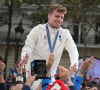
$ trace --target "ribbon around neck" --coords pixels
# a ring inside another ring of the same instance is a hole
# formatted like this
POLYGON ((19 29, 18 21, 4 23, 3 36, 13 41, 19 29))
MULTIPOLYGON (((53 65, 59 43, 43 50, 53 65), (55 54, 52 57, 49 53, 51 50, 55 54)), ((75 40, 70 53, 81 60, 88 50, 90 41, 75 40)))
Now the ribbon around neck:
POLYGON ((51 41, 50 34, 48 26, 48 24, 46 24, 46 29, 48 41, 50 52, 51 53, 53 53, 57 39, 59 34, 59 30, 58 29, 54 40, 53 45, 51 45, 51 41))

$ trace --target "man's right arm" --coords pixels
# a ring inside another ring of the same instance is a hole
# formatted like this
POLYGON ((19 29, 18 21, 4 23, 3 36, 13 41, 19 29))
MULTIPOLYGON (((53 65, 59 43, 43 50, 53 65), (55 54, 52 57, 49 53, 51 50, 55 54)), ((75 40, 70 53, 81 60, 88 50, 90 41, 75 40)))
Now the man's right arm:
POLYGON ((38 33, 37 35, 38 31, 38 26, 36 26, 36 27, 32 29, 30 33, 28 35, 25 41, 25 44, 22 49, 21 55, 21 59, 23 59, 23 58, 27 53, 29 57, 30 55, 30 54, 32 51, 36 43, 37 37, 38 33))

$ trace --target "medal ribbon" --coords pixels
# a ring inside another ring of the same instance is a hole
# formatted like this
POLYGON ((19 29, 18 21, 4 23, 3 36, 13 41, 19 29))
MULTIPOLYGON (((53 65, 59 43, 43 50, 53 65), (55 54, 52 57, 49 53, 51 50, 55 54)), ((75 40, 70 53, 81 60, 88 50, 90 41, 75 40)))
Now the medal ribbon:
POLYGON ((59 34, 59 30, 58 29, 54 40, 53 45, 51 45, 51 41, 50 34, 48 26, 48 24, 46 24, 46 29, 48 41, 50 52, 51 53, 53 53, 57 39, 59 34))

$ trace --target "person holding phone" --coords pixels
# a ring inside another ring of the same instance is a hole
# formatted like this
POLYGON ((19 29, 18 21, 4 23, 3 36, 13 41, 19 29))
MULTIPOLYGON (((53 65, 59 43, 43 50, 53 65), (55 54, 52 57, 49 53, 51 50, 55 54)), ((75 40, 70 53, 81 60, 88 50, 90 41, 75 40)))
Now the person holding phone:
MULTIPOLYGON (((66 7, 61 6, 63 5, 58 4, 54 4, 50 6, 48 14, 48 22, 44 24, 40 24, 34 27, 28 35, 26 41, 25 39, 25 44, 22 49, 21 57, 23 60, 23 58, 27 53, 29 57, 28 63, 27 61, 26 67, 27 71, 30 71, 31 70, 30 65, 31 62, 36 59, 45 59, 47 63, 49 55, 52 54, 54 55, 54 61, 52 67, 51 66, 50 71, 51 77, 55 77, 54 76, 56 72, 56 69, 59 64, 64 48, 68 51, 70 59, 71 65, 72 66, 76 63, 78 67, 78 57, 79 57, 77 48, 68 29, 63 29, 61 26, 63 22, 64 18, 64 16, 66 13, 67 12, 66 7)), ((53 82, 53 78, 52 79, 53 82)))

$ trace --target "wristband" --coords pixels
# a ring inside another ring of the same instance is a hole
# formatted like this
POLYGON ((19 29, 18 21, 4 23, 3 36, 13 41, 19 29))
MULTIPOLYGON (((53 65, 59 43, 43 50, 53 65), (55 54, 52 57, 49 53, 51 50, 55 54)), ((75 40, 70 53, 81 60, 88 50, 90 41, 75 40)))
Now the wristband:
POLYGON ((75 73, 78 74, 76 73, 81 72, 83 75, 84 73, 84 71, 80 69, 75 73))
POLYGON ((6 73, 4 72, 0 72, 0 74, 4 75, 6 73))
POLYGON ((71 81, 71 79, 67 79, 63 81, 65 82, 63 83, 68 83, 66 82, 71 81))
POLYGON ((23 84, 23 82, 21 81, 16 81, 16 84, 23 84))
POLYGON ((22 81, 23 83, 23 77, 21 76, 17 76, 16 79, 16 81, 22 81))
POLYGON ((50 74, 50 72, 51 71, 47 70, 47 73, 50 74))
POLYGON ((17 76, 23 76, 23 74, 21 73, 17 73, 17 76))

